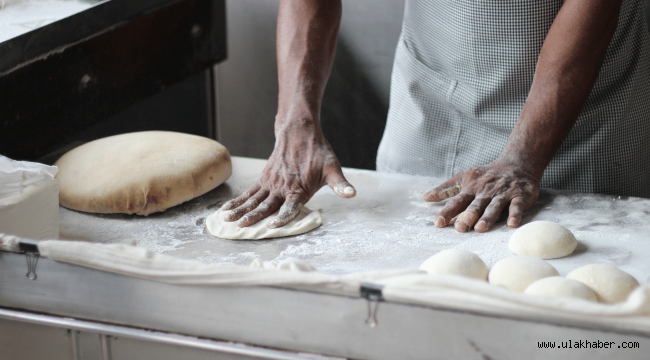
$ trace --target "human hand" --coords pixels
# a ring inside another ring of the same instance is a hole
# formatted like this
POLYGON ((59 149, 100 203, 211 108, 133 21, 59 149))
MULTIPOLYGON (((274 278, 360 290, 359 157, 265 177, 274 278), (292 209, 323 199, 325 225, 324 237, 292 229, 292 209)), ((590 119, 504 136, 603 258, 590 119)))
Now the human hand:
POLYGON ((339 163, 331 147, 322 134, 319 126, 313 126, 307 121, 303 121, 298 125, 292 126, 283 131, 279 132, 275 148, 259 180, 250 188, 240 196, 224 204, 222 210, 232 210, 225 218, 226 221, 235 221, 241 219, 238 223, 240 227, 250 226, 274 213, 279 207, 280 210, 275 220, 268 225, 269 229, 283 226, 295 218, 302 207, 320 188, 327 184, 339 196, 343 198, 350 198, 356 196, 356 190, 344 177, 339 163))
POLYGON ((437 227, 445 227, 454 216, 458 215, 455 224, 455 229, 460 232, 464 232, 473 227, 476 232, 485 232, 498 220, 505 207, 510 204, 507 226, 512 228, 520 226, 523 211, 532 206, 538 199, 541 179, 524 169, 514 164, 499 159, 489 165, 474 167, 459 173, 441 185, 423 195, 423 201, 436 202, 451 198, 435 218, 434 223, 437 227))

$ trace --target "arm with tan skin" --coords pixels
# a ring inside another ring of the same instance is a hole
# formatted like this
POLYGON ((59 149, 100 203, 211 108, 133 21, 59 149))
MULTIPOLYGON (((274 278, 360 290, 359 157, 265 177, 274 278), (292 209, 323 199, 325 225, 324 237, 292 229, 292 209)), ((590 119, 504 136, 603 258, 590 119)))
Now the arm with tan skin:
POLYGON ((341 16, 341 2, 337 0, 281 0, 278 15, 277 38, 277 54, 279 85, 279 103, 275 123, 276 145, 258 182, 240 196, 223 205, 222 209, 231 211, 226 218, 227 222, 239 220, 238 225, 243 227, 251 225, 281 209, 277 217, 268 227, 273 228, 281 227, 293 219, 304 204, 323 186, 329 185, 336 194, 344 198, 355 197, 356 191, 343 176, 339 162, 321 130, 319 117, 322 98, 327 80, 330 74, 334 57, 337 37, 341 16))
POLYGON ((476 167, 460 172, 443 184, 423 195, 423 200, 436 202, 451 197, 434 221, 437 227, 445 227, 455 215, 459 215, 455 223, 456 231, 464 232, 473 227, 476 232, 486 232, 496 221, 509 203, 508 227, 519 227, 523 212, 537 201, 543 172, 574 125, 596 80, 608 46, 615 31, 622 0, 566 0, 551 27, 541 50, 532 86, 527 100, 506 145, 498 159, 488 165, 476 167))

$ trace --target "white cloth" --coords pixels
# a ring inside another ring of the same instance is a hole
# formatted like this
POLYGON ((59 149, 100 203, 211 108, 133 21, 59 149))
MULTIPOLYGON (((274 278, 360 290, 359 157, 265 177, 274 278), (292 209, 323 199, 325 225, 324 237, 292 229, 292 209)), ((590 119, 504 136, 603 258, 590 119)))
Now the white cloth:
POLYGON ((40 242, 38 248, 41 256, 55 260, 114 273, 156 281, 175 284, 225 286, 278 286, 308 289, 358 296, 360 283, 364 281, 372 281, 400 275, 418 273, 417 269, 408 269, 370 272, 341 276, 329 275, 314 271, 308 272, 304 271, 304 261, 288 258, 276 269, 265 269, 261 267, 248 267, 231 264, 208 265, 192 260, 180 259, 161 254, 157 254, 141 248, 120 244, 100 244, 77 241, 63 241, 53 240, 40 242))
POLYGON ((279 270, 300 271, 305 272, 316 271, 316 268, 307 262, 306 261, 290 257, 290 258, 285 259, 276 264, 275 262, 267 261, 262 261, 258 258, 253 261, 250 266, 252 268, 260 268, 274 270, 278 269, 279 270))
POLYGON ((19 243, 21 238, 17 237, 17 236, 0 233, 0 251, 15 252, 20 252, 19 243))
POLYGON ((384 285, 383 296, 387 301, 422 305, 440 308, 473 312, 497 316, 558 324, 563 325, 584 326, 623 330, 637 330, 650 333, 650 285, 643 285, 632 292, 625 303, 613 304, 595 303, 575 298, 549 298, 518 293, 482 281, 451 275, 408 275, 376 281, 384 285))
MULTIPOLYGON (((368 282, 383 285, 383 297, 390 302, 421 305, 438 308, 472 312, 480 314, 565 325, 639 331, 650 334, 650 285, 643 285, 636 289, 624 303, 614 304, 593 303, 581 299, 563 298, 547 298, 517 293, 477 280, 451 275, 429 275, 415 269, 403 269, 371 272, 337 276, 320 273, 303 260, 287 259, 277 264, 256 261, 249 267, 230 264, 208 265, 197 261, 180 259, 121 244, 103 244, 53 240, 40 242, 38 246, 41 256, 63 262, 138 278, 175 284, 215 286, 270 286, 355 296, 359 296, 361 283, 368 282)), ((0 235, 0 250, 17 251, 17 238, 0 235)))
POLYGON ((19 236, 23 238, 38 239, 57 239, 59 235, 59 182, 54 178, 58 170, 57 166, 49 166, 42 164, 23 161, 15 161, 0 155, 0 232, 19 236))

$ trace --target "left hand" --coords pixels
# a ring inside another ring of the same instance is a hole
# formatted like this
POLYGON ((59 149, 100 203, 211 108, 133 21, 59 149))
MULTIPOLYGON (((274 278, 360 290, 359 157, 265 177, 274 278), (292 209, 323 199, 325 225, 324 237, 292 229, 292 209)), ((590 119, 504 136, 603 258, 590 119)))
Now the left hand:
POLYGON ((541 179, 519 166, 501 159, 497 159, 489 165, 474 167, 459 173, 441 185, 423 195, 423 201, 438 202, 451 197, 449 201, 437 215, 434 224, 438 227, 446 227, 454 216, 459 215, 455 222, 455 229, 460 232, 464 232, 473 227, 476 232, 485 232, 498 220, 505 207, 510 204, 507 226, 512 228, 520 226, 523 211, 531 207, 538 199, 541 179))
POLYGON ((425 201, 440 201, 452 197, 433 221, 437 227, 447 226, 453 217, 459 215, 454 225, 457 231, 464 232, 473 227, 478 232, 485 232, 495 223, 506 206, 510 204, 507 226, 512 228, 520 225, 523 211, 533 205, 538 198, 541 179, 545 169, 573 127, 597 78, 607 50, 616 29, 622 0, 565 0, 546 37, 539 56, 532 85, 527 99, 505 147, 498 159, 486 166, 474 167, 459 173, 437 188, 422 195, 425 201))

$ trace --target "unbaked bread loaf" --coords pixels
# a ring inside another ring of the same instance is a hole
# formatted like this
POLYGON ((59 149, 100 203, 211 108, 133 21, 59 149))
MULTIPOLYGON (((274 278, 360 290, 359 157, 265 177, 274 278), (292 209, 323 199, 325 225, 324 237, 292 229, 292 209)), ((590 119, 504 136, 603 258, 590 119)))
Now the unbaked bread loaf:
POLYGON ((56 177, 60 183, 59 201, 62 206, 79 211, 98 213, 120 213, 144 215, 162 211, 201 195, 215 188, 229 178, 232 172, 230 155, 226 148, 216 141, 203 137, 181 133, 161 131, 145 131, 118 135, 100 139, 82 145, 66 153, 54 164, 60 168, 56 177))

